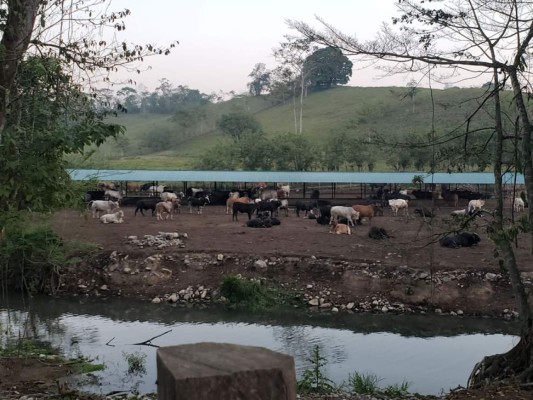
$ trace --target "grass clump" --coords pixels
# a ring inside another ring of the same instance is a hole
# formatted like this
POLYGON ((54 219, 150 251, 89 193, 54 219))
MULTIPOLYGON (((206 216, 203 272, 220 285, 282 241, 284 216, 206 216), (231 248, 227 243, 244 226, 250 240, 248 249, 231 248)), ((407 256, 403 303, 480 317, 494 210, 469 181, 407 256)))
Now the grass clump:
POLYGON ((125 360, 126 360, 128 364, 128 368, 127 373, 129 375, 141 375, 146 373, 146 354, 140 352, 136 352, 132 353, 122 352, 123 356, 125 360))
POLYGON ((379 393, 380 391, 378 384, 380 380, 376 375, 372 374, 362 374, 357 371, 352 374, 349 374, 348 381, 348 386, 352 393, 361 394, 366 394, 373 395, 379 393))
POLYGON ((270 308, 278 304, 279 294, 272 290, 266 288, 257 280, 250 280, 234 275, 226 275, 223 279, 220 290, 220 294, 227 300, 230 306, 234 307, 251 309, 253 310, 270 308))

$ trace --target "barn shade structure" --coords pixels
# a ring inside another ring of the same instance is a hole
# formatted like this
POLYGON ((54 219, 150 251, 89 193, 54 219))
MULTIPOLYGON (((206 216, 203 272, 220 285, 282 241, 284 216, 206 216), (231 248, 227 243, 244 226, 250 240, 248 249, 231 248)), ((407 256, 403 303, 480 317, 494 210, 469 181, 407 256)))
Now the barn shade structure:
MULTIPOLYGON (((306 193, 311 188, 322 187, 321 185, 330 185, 330 192, 332 197, 336 197, 337 186, 341 184, 360 185, 361 194, 366 196, 366 189, 368 185, 373 186, 383 185, 388 187, 392 190, 402 186, 412 186, 414 177, 420 177, 425 185, 477 185, 477 191, 492 192, 490 188, 494 183, 494 175, 490 173, 442 173, 410 172, 313 172, 291 171, 201 171, 179 170, 132 170, 118 169, 114 170, 98 169, 68 169, 71 179, 80 181, 93 179, 99 181, 121 182, 128 193, 128 182, 153 182, 157 184, 178 182, 182 183, 182 191, 186 191, 189 185, 209 185, 216 190, 218 186, 230 187, 238 183, 251 187, 257 182, 298 184, 302 188, 301 197, 307 197, 306 193)), ((522 174, 506 173, 502 176, 504 185, 524 185, 524 178, 522 174)))
MULTIPOLYGON (((494 175, 490 173, 436 173, 432 174, 423 172, 310 172, 288 171, 204 171, 166 170, 114 170, 92 169, 70 169, 68 172, 73 180, 82 180, 95 179, 101 181, 107 181, 166 182, 242 182, 246 183, 263 182, 312 183, 390 184, 397 185, 404 185, 411 184, 416 176, 420 176, 425 184, 461 184, 494 185, 494 175)), ((522 174, 505 173, 503 177, 503 184, 524 184, 524 179, 522 174)))

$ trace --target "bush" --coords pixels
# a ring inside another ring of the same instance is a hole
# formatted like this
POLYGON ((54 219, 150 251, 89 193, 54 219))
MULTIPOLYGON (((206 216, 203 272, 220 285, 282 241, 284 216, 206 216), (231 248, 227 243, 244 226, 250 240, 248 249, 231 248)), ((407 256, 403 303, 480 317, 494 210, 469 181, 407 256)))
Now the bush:
POLYGON ((82 256, 96 250, 95 246, 89 243, 81 242, 64 242, 54 231, 43 222, 38 220, 38 215, 22 212, 16 212, 3 217, 4 230, 3 238, 0 242, 0 282, 6 287, 31 293, 45 292, 54 293, 59 285, 59 279, 62 269, 72 263, 80 260, 82 256))
POLYGON ((234 275, 228 275, 223 278, 220 291, 221 295, 225 297, 231 306, 253 309, 262 309, 272 307, 275 303, 275 293, 266 289, 257 281, 247 280, 234 275))

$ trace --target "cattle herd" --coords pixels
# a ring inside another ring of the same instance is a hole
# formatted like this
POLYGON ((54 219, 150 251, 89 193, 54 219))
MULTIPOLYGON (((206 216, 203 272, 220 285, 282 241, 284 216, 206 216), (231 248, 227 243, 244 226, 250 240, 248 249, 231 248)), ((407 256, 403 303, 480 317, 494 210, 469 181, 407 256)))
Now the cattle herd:
MULTIPOLYGON (((293 209, 297 217, 302 216, 311 219, 315 219, 318 224, 330 226, 330 233, 339 235, 344 234, 350 235, 355 225, 362 225, 365 221, 371 226, 373 217, 383 215, 384 207, 389 207, 393 216, 409 217, 409 202, 414 194, 404 192, 392 193, 382 193, 353 205, 332 205, 329 200, 320 199, 320 193, 317 189, 311 193, 310 200, 297 200, 289 202, 290 196, 290 186, 286 184, 279 184, 275 187, 261 186, 248 190, 218 191, 206 191, 200 188, 190 188, 185 192, 176 193, 162 185, 147 184, 139 187, 148 194, 136 200, 133 216, 140 214, 145 217, 144 211, 151 211, 151 217, 155 216, 158 221, 173 219, 173 215, 181 213, 182 207, 187 207, 190 213, 202 214, 205 207, 212 204, 225 205, 225 213, 232 216, 232 221, 238 221, 239 214, 246 214, 247 218, 246 226, 254 228, 268 228, 282 224, 279 215, 289 216, 289 208, 293 209)), ((113 187, 105 187, 103 200, 91 200, 85 196, 93 218, 99 219, 102 224, 124 223, 124 212, 121 208, 123 193, 113 187)), ((477 233, 462 231, 440 237, 439 243, 444 247, 453 248, 474 246, 482 240, 477 233)), ((467 207, 451 211, 452 218, 472 218, 484 215, 485 199, 480 197, 469 201, 467 207)), ((391 237, 382 227, 370 226, 369 237, 380 240, 391 237)), ((517 213, 523 212, 527 204, 522 197, 515 197, 512 203, 512 210, 517 213)), ((415 215, 425 218, 434 218, 436 213, 424 207, 414 209, 415 215)), ((451 202, 456 209, 458 206, 458 193, 445 193, 441 198, 451 202)))

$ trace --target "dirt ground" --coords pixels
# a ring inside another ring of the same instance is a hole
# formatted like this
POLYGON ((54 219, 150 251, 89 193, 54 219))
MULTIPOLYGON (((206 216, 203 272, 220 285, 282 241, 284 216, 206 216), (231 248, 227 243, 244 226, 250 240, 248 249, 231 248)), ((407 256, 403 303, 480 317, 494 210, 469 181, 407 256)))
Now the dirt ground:
MULTIPOLYGON (((150 299, 158 295, 172 293, 190 286, 218 287, 223 276, 229 273, 238 273, 250 277, 266 276, 273 284, 319 296, 332 291, 338 304, 378 299, 404 303, 413 307, 422 305, 449 311, 461 309, 466 314, 479 314, 501 316, 501 309, 515 310, 514 299, 506 278, 501 276, 497 260, 493 256, 493 246, 485 232, 491 216, 477 219, 470 230, 478 233, 482 239, 478 246, 468 248, 450 249, 431 242, 448 229, 451 208, 445 207, 436 210, 437 217, 430 221, 412 213, 416 207, 430 207, 429 203, 412 201, 409 216, 393 216, 390 210, 384 210, 384 214, 355 227, 350 235, 329 235, 329 227, 317 224, 315 220, 296 216, 292 209, 289 216, 280 215, 281 225, 270 228, 248 228, 245 224, 248 216, 240 214, 235 222, 222 206, 207 206, 201 215, 184 211, 170 220, 158 221, 149 214, 134 216, 134 207, 124 207, 125 216, 123 224, 103 224, 86 213, 65 209, 52 217, 52 226, 64 239, 95 242, 102 248, 100 254, 72 271, 72 275, 63 277, 64 285, 61 289, 64 294, 102 292, 102 285, 112 294, 150 299), (129 236, 155 235, 159 232, 188 233, 183 247, 137 247, 125 239, 129 236), (122 267, 114 270, 107 267, 117 259, 132 265, 154 255, 162 255, 160 267, 172 272, 171 277, 160 278, 156 271, 143 271, 137 274, 125 273, 122 267), (369 226, 383 227, 392 237, 382 241, 368 238, 369 226), (269 260, 267 269, 253 268, 253 260, 269 260), (197 256, 206 261, 200 266, 184 261, 197 256), (487 273, 498 275, 494 280, 483 279, 487 273), (437 278, 431 285, 431 275, 437 278)), ((460 392, 448 394, 450 399, 533 399, 533 393, 518 391, 514 388, 460 392)), ((16 361, 4 360, 0 366, 0 393, 5 394, 15 386, 30 388, 36 385, 15 379, 19 374, 8 375, 1 371, 16 370, 16 361)), ((526 279, 533 272, 533 260, 525 238, 520 238, 516 250, 517 258, 526 279)), ((53 381, 62 375, 50 370, 37 379, 37 384, 53 381)), ((26 371, 33 369, 27 364, 21 366, 26 371)))
MULTIPOLYGON (((515 310, 515 302, 506 277, 502 276, 498 262, 493 255, 494 246, 485 233, 491 217, 487 215, 476 220, 469 229, 478 233, 483 240, 475 247, 453 249, 442 247, 436 241, 440 234, 450 229, 451 207, 442 207, 435 211, 436 217, 430 221, 413 213, 416 207, 430 207, 429 203, 411 201, 409 216, 393 216, 391 210, 385 209, 384 214, 355 227, 350 235, 329 234, 329 227, 317 224, 316 220, 296 216, 292 209, 288 216, 280 215, 281 225, 270 228, 250 228, 245 225, 247 214, 239 214, 238 221, 233 221, 222 206, 207 206, 201 215, 188 213, 186 209, 171 220, 158 221, 149 214, 134 216, 134 207, 125 207, 124 224, 103 224, 86 213, 70 210, 62 211, 54 216, 53 225, 58 233, 65 238, 97 243, 102 249, 102 256, 93 263, 96 268, 111 263, 106 257, 112 252, 117 252, 119 259, 138 260, 157 254, 163 256, 160 267, 172 271, 172 278, 159 279, 145 274, 123 276, 120 269, 100 276, 102 280, 92 282, 93 286, 105 284, 111 292, 119 290, 121 294, 145 298, 171 293, 192 286, 218 287, 223 275, 231 273, 251 277, 265 277, 275 284, 305 292, 310 296, 324 296, 325 292, 335 292, 336 298, 329 302, 340 305, 350 302, 370 301, 376 298, 416 306, 430 305, 448 312, 460 310, 466 314, 501 316, 502 310, 515 310), (184 248, 170 247, 161 249, 153 247, 140 248, 125 240, 129 236, 155 235, 159 232, 187 233, 184 248), (369 226, 383 227, 392 237, 385 240, 375 240, 368 237, 369 226), (277 267, 259 271, 244 259, 264 259, 277 267), (206 263, 218 266, 195 268, 184 259, 202 255, 206 263), (487 273, 497 275, 489 281, 484 279, 487 273), (221 253, 225 261, 217 262, 215 257, 221 253)), ((520 237, 515 250, 521 268, 527 281, 533 277, 533 261, 526 237, 520 237)), ((91 284, 82 276, 78 276, 79 283, 86 286, 91 284)), ((76 290, 67 286, 64 290, 76 290)))

